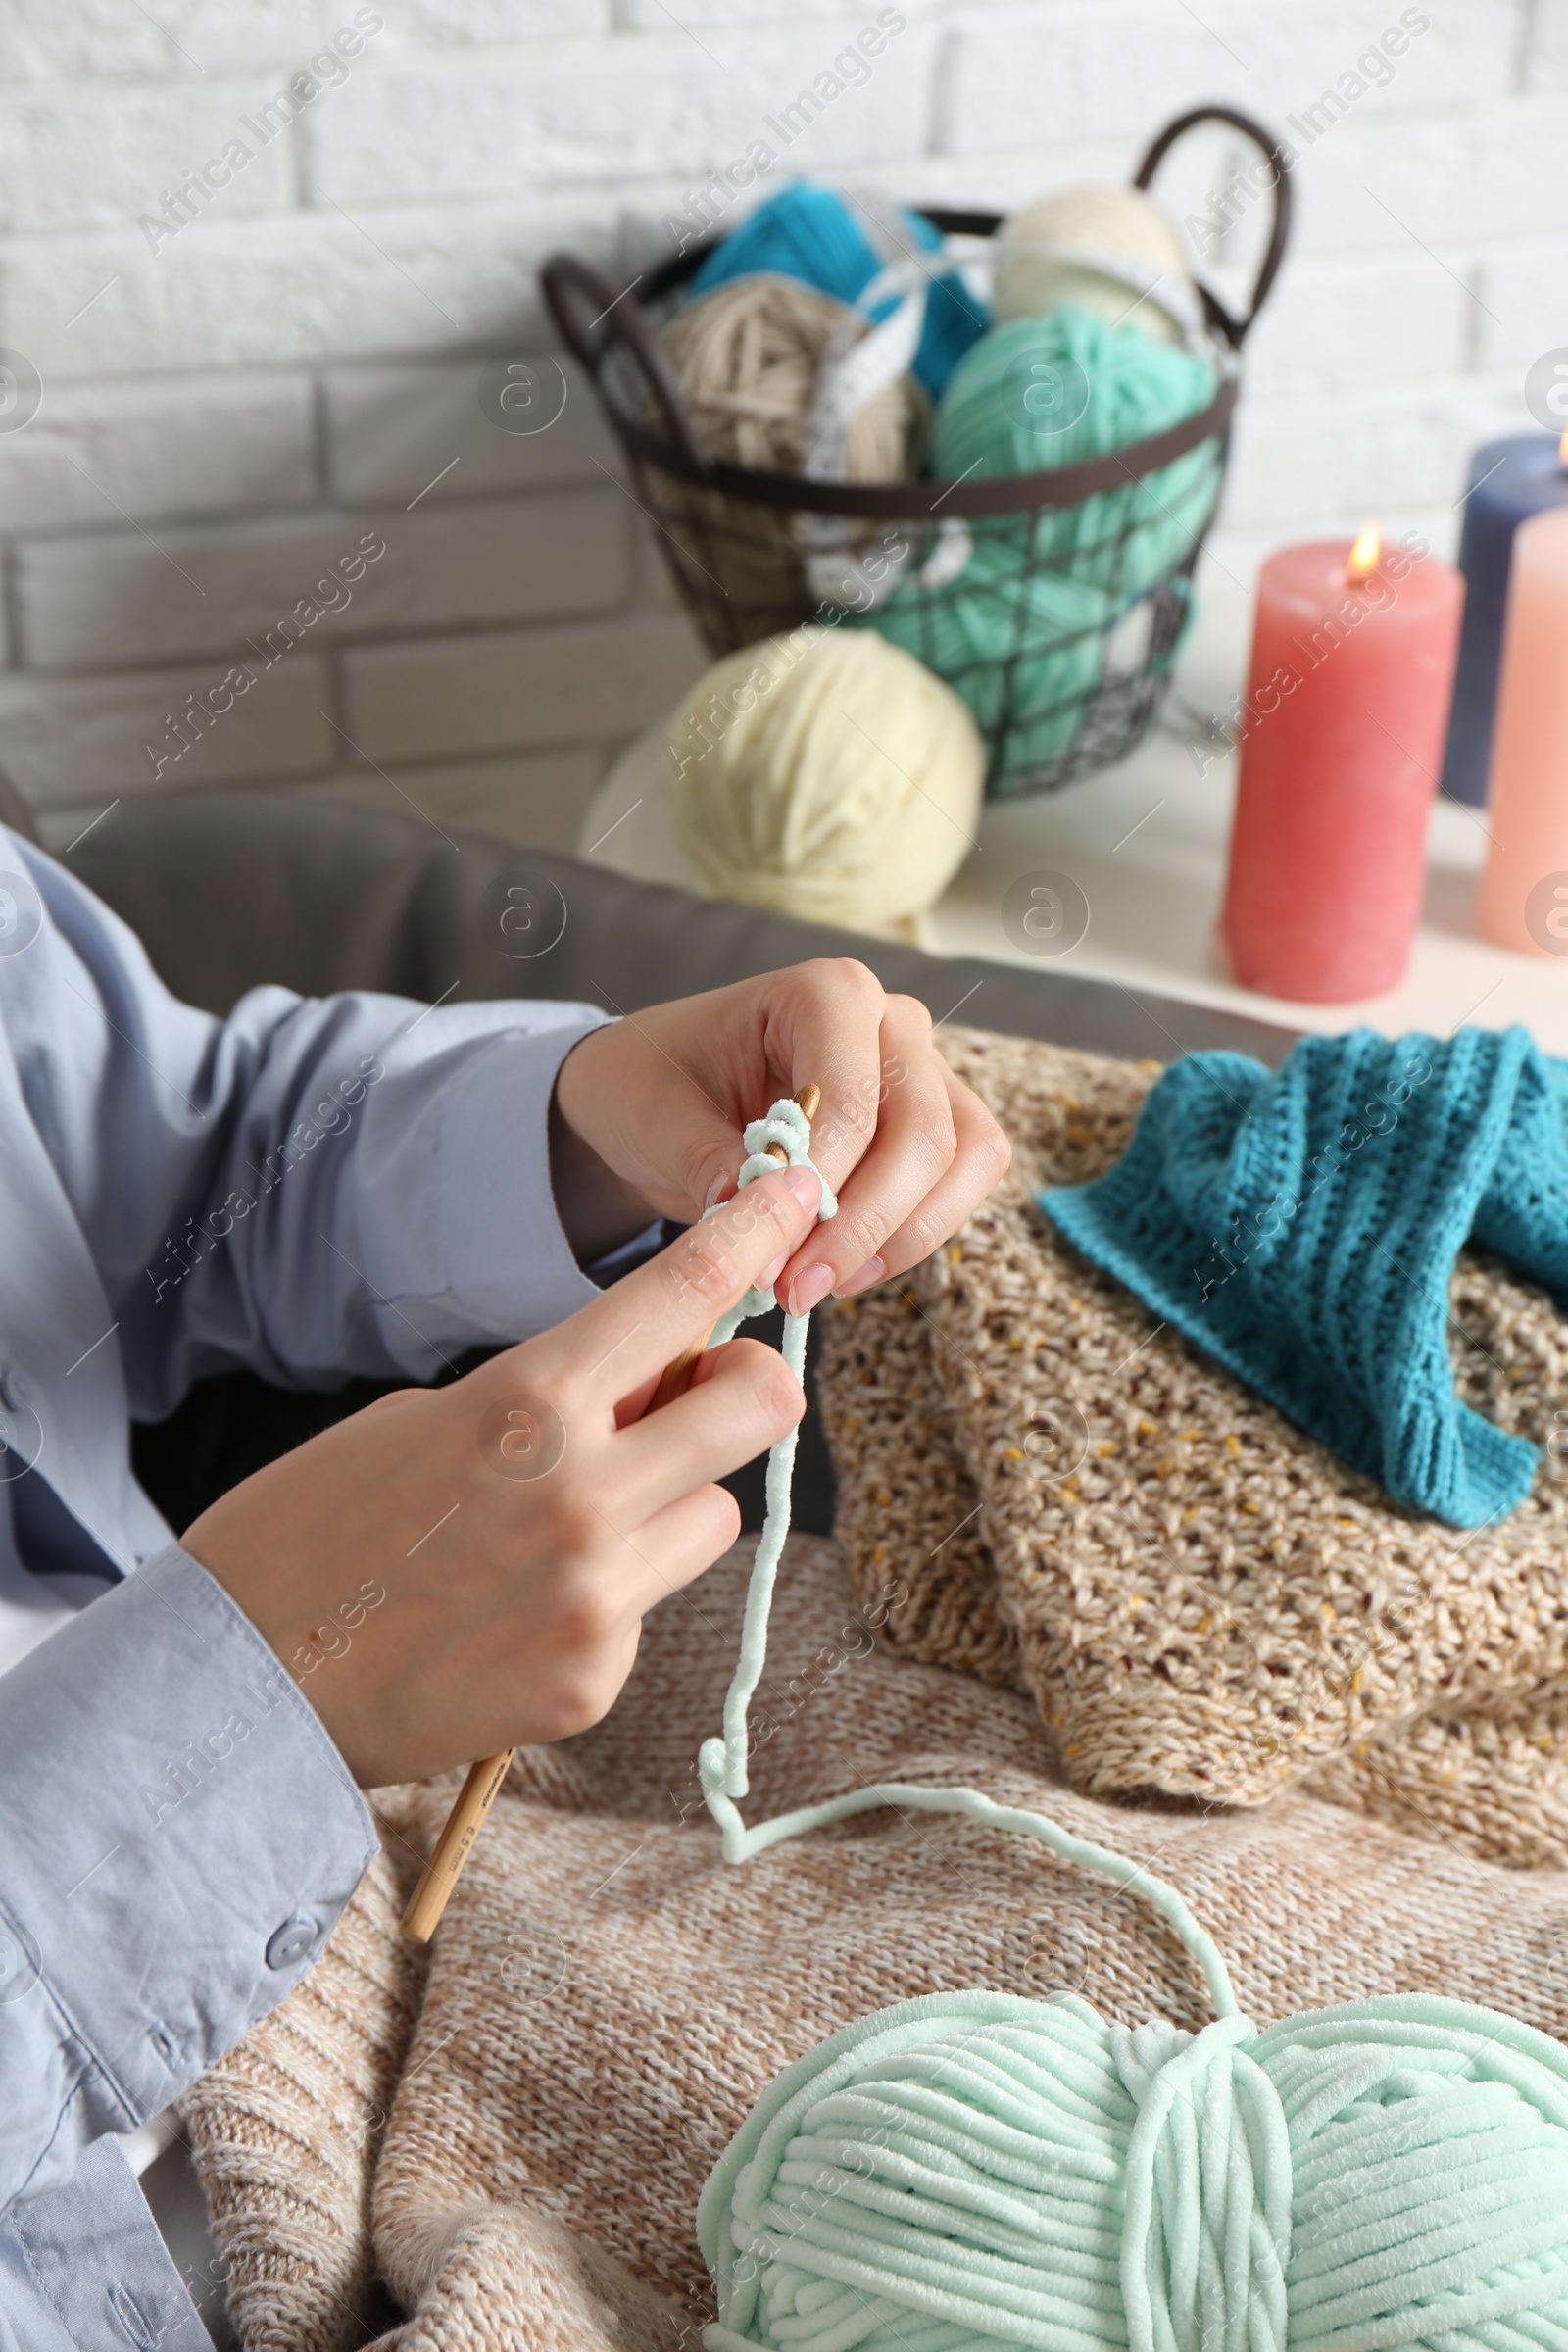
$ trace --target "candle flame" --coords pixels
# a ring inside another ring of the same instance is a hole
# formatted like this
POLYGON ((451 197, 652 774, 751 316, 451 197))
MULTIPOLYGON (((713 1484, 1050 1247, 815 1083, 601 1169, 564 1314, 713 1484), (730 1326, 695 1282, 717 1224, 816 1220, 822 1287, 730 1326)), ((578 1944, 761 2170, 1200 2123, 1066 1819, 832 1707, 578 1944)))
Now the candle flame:
POLYGON ((1382 552, 1382 538, 1380 526, 1375 520, 1365 526, 1355 540, 1348 554, 1345 575, 1348 583, 1353 585, 1363 583, 1376 568, 1382 552))
POLYGON ((1568 430, 1565 430, 1559 442, 1559 462, 1568 467, 1568 430))

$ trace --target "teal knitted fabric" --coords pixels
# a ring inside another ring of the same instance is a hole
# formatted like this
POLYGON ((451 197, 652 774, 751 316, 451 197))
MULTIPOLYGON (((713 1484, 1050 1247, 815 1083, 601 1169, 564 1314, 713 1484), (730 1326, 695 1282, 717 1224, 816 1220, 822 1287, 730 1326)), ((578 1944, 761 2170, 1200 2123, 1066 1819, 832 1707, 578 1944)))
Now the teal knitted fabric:
POLYGON ((1412 1034, 1395 1043, 1366 1030, 1303 1041, 1275 1074, 1246 1056, 1210 1052, 1175 1063, 1151 1091, 1129 1151, 1102 1179, 1039 1196, 1055 1226, 1086 1255, 1346 1462, 1377 1479, 1396 1501, 1463 1527, 1486 1524, 1514 1507, 1530 1490, 1539 1456, 1534 1446, 1492 1425, 1456 1399, 1446 1337, 1448 1282, 1460 1245, 1473 1238, 1568 1305, 1568 1064, 1546 1057, 1522 1027, 1501 1033, 1465 1029, 1447 1041, 1412 1034))

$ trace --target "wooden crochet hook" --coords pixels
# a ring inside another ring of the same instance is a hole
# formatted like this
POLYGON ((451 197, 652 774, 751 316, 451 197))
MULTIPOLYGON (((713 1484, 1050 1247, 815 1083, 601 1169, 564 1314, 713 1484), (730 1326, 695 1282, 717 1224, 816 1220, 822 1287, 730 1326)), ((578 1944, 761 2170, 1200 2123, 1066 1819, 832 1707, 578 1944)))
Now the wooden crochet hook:
MULTIPOLYGON (((512 1749, 476 1762, 469 1771, 401 1922, 403 1935, 423 1943, 430 1940, 484 1822, 504 1783, 516 1750, 512 1749)), ((646 1411, 655 1411, 684 1393, 711 1337, 712 1330, 664 1367, 646 1411)), ((820 1089, 808 1083, 794 1097, 808 1122, 814 1118, 820 1100, 820 1089)), ((776 1143, 764 1148, 781 1164, 787 1164, 787 1152, 776 1143)))

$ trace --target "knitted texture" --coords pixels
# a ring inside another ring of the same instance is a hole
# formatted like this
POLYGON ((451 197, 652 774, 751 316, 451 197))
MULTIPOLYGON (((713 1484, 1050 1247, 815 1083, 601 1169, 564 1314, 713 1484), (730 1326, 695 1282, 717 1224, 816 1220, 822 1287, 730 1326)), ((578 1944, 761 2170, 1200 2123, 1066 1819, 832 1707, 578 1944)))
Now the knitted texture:
POLYGON ((986 1099, 1014 1144, 1013 1169, 954 1244, 900 1286, 826 1313, 818 1393, 839 1480, 838 1529, 858 1593, 892 1580, 908 1596, 888 1610, 887 1640, 918 1655, 1028 1684, 1076 1787, 1256 1804, 1337 1759, 1329 1793, 1515 1862, 1567 1864, 1568 1780, 1552 1722, 1568 1723, 1550 1678, 1568 1675, 1568 1498, 1548 1441, 1568 1401, 1568 1329, 1549 1300, 1486 1260, 1466 1259, 1453 1282, 1455 1376, 1467 1403, 1548 1449, 1536 1489, 1507 1520, 1467 1537, 1394 1509, 1372 1481, 1348 1469, 1074 1251, 1034 1204, 1041 1186, 1095 1178, 1124 1151, 1155 1070, 1019 1041, 947 1032, 948 1058, 986 1099), (1479 1755, 1496 1739, 1508 1747, 1511 1779, 1478 1804, 1479 1755), (1405 1727, 1432 1716, 1472 1727, 1400 1749, 1405 1727))
MULTIPOLYGON (((714 2306, 693 2226, 702 2181, 772 2077, 873 2006, 978 1985, 1020 1997, 1069 1988, 1127 2026, 1157 2012, 1196 2032, 1211 2015, 1201 1977, 1136 1891, 1090 1879, 1030 1843, 957 1820, 877 1813, 726 1870, 697 1790, 694 1751, 720 1713, 736 1651, 751 1553, 745 1544, 697 1587, 651 1613, 628 1689, 604 1726, 554 1750, 526 1750, 488 1821, 432 1949, 427 1991, 378 2152, 372 2081, 390 2046, 377 2021, 332 1991, 338 1943, 377 1944, 394 1967, 395 1904, 368 1879, 313 1975, 202 2083, 197 2154, 225 2230, 252 2247, 242 2327, 250 2352, 316 2352, 340 2323, 324 2296, 295 2292, 300 2248, 339 2233, 339 2214, 373 2210, 375 2238, 358 2278, 332 2273, 341 2302, 368 2299, 375 2261, 414 2317, 382 2340, 383 2352, 688 2352, 714 2306), (287 2144, 295 2181, 287 2196, 271 2153, 287 2144)), ((1126 1853, 1176 1886, 1223 1949, 1240 2002, 1260 2024, 1312 2004, 1429 1989, 1488 2005, 1568 2037, 1568 1888, 1558 1877, 1518 1878, 1292 1792, 1262 1815, 1200 1815, 1104 1805, 1062 1788, 1027 1699, 890 1655, 847 1593, 835 1544, 794 1538, 780 1571, 766 1672, 755 1705, 751 1808, 759 1819, 883 1778, 977 1788, 1126 1853)), ((454 1788, 451 1780, 396 1797, 400 1834, 418 1846, 434 1840, 454 1788)), ((393 1876, 416 1863, 389 1838, 393 1876)))
POLYGON ((1529 1494, 1537 1463, 1532 1446, 1482 1418, 1456 1398, 1446 1335, 1447 1284, 1466 1239, 1489 1248, 1561 1298, 1568 1293, 1568 1065, 1548 1060, 1522 1027, 1498 1033, 1464 1028, 1446 1041, 1412 1035, 1394 1043, 1367 1031, 1303 1040, 1277 1073, 1237 1054, 1200 1054, 1177 1062, 1152 1090, 1129 1151, 1105 1176, 1082 1191, 1050 1191, 1046 1211, 1077 1247, 1350 1465, 1378 1479, 1396 1500, 1468 1528, 1490 1523, 1529 1494))
POLYGON ((308 1981, 309 1999, 289 1998, 187 2093, 180 2108, 207 2192, 213 2238, 223 2268, 230 2313, 249 2352, 350 2352, 396 2315, 374 2278, 370 2207, 372 2165, 416 2021, 427 1953, 398 1934, 398 1921, 417 1872, 417 1857, 390 1832, 399 1791, 381 1821, 389 1848, 376 1857, 308 1981))

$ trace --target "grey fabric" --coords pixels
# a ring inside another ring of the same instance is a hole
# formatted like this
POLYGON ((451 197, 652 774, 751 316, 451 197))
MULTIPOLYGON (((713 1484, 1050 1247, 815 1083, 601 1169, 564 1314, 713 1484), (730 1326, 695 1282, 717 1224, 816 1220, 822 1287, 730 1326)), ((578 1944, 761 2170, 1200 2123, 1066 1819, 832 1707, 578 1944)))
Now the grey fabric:
POLYGON ((1222 1046, 1278 1065, 1297 1037, 1293 1030, 1042 968, 1037 971, 972 958, 938 958, 909 948, 636 881, 554 852, 516 851, 473 833, 446 836, 419 818, 258 792, 177 795, 122 808, 82 842, 68 863, 139 932, 167 983, 185 1000, 223 1012, 250 987, 272 980, 309 994, 370 987, 422 998, 535 997, 583 1001, 616 1012, 690 994, 817 956, 858 956, 890 987, 920 998, 939 1020, 960 1006, 964 1021, 1114 1054, 1171 1059, 1178 1052, 1222 1046))

